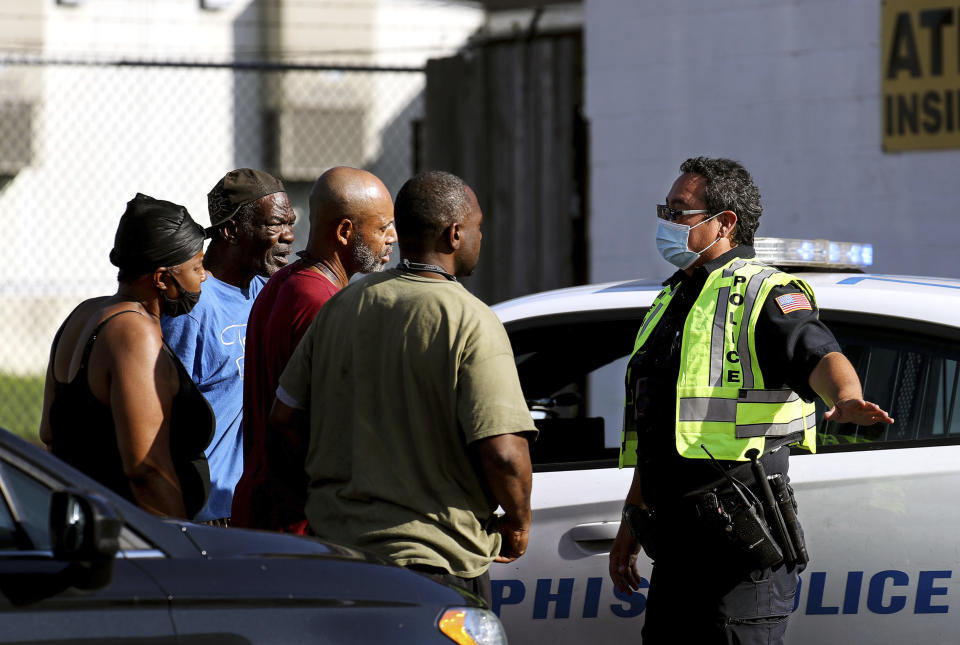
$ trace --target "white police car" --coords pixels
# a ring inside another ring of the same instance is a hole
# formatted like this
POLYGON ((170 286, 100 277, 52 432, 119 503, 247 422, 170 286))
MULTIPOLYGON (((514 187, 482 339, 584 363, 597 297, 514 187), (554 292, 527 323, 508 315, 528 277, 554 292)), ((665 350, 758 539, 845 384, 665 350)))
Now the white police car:
MULTIPOLYGON (((823 319, 836 335, 861 378, 866 396, 894 416, 895 425, 863 427, 820 422, 817 455, 798 451, 791 459, 790 476, 797 495, 811 561, 801 579, 788 632, 789 643, 953 643, 960 632, 960 504, 953 496, 960 488, 960 280, 821 271, 826 266, 855 270, 872 264, 870 246, 758 237, 756 247, 760 260, 785 266, 812 284, 823 319)), ((621 423, 625 366, 641 319, 660 288, 660 281, 630 281, 561 289, 508 301, 494 307, 511 337, 521 381, 541 434, 531 453, 534 461, 533 518, 529 551, 517 561, 492 567, 494 607, 513 642, 625 642, 638 640, 646 602, 644 590, 629 596, 616 592, 608 576, 608 555, 633 472, 616 468, 621 423)), ((641 555, 640 573, 648 581, 651 563, 641 555)))

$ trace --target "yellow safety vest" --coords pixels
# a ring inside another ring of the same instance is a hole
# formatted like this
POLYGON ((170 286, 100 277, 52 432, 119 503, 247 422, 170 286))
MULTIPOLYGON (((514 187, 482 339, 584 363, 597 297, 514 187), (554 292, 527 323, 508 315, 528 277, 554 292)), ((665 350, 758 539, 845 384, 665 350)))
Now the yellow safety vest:
MULTIPOLYGON (((677 384, 675 424, 676 449, 685 458, 708 458, 701 443, 719 460, 747 461, 746 452, 754 447, 763 453, 767 437, 776 438, 802 432, 801 446, 815 452, 815 408, 790 389, 766 389, 755 350, 755 328, 767 296, 774 287, 794 283, 814 302, 812 290, 805 282, 752 259, 735 258, 709 275, 684 324, 680 360, 681 368, 677 384)), ((632 356, 644 346, 674 296, 673 289, 668 285, 655 299, 639 330, 632 356)), ((620 467, 636 465, 637 431, 626 423, 621 436, 620 467)), ((626 381, 629 388, 631 375, 628 368, 626 381)))

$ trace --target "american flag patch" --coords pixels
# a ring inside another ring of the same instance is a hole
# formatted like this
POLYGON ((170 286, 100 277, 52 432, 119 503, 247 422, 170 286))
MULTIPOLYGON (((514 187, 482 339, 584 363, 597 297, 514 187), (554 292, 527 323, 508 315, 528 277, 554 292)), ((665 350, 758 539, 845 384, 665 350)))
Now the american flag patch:
POLYGON ((804 293, 793 293, 777 297, 776 301, 782 312, 786 314, 796 311, 805 310, 812 310, 812 306, 804 293))

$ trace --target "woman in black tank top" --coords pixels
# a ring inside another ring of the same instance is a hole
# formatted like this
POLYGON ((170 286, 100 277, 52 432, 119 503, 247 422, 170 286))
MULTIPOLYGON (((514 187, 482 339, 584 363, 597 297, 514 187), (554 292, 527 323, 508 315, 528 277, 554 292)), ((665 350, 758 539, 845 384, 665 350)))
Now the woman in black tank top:
POLYGON ((183 207, 139 194, 129 202, 118 228, 110 261, 120 269, 116 294, 84 301, 64 320, 53 341, 47 373, 40 435, 54 454, 146 510, 162 515, 190 518, 204 506, 209 489, 209 472, 203 452, 215 432, 212 410, 182 365, 162 339, 159 316, 186 313, 196 301, 205 275, 202 264, 203 232, 183 207))

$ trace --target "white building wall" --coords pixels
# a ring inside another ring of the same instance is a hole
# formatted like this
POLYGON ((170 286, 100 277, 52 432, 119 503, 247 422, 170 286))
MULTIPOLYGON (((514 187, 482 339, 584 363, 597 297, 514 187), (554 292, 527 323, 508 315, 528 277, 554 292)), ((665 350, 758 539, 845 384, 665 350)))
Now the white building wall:
POLYGON ((15 3, 27 1, 45 6, 45 22, 44 54, 51 57, 66 55, 136 56, 164 60, 220 60, 233 54, 233 46, 255 44, 257 36, 257 22, 243 16, 256 0, 232 0, 223 3, 224 9, 210 11, 201 9, 199 0, 85 0, 74 6, 60 6, 51 0, 4 0, 15 3), (240 42, 235 43, 235 29, 240 35, 240 42))
POLYGON ((881 151, 880 98, 880 0, 647 0, 643 2, 585 1, 586 108, 591 128, 590 280, 668 276, 674 268, 659 258, 654 245, 655 203, 662 203, 682 161, 694 155, 722 156, 740 160, 753 175, 766 207, 758 231, 761 236, 810 237, 872 242, 877 272, 960 277, 957 250, 960 150, 885 154, 881 151))
POLYGON ((393 66, 401 65, 424 66, 429 58, 452 55, 461 48, 471 35, 484 25, 486 13, 478 4, 467 2, 457 2, 430 0, 382 0, 381 9, 376 18, 373 31, 374 53, 373 60, 375 64, 393 66))

